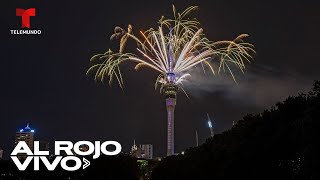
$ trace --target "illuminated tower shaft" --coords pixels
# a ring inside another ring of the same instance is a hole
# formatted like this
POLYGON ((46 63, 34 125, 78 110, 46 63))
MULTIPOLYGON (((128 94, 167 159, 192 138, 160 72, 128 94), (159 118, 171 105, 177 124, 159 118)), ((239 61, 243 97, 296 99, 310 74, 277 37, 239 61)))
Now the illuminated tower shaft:
POLYGON ((174 113, 176 102, 176 95, 178 88, 175 84, 170 83, 162 85, 162 92, 165 96, 166 107, 167 111, 167 156, 170 156, 174 154, 174 113))
POLYGON ((166 97, 166 101, 167 117, 167 155, 169 156, 174 154, 174 113, 176 102, 176 98, 168 97, 166 97))

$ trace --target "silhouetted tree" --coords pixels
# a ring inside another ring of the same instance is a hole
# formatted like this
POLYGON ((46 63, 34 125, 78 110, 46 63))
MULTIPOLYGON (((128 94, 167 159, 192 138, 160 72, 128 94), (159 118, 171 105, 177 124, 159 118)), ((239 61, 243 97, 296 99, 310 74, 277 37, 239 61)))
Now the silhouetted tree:
POLYGON ((212 138, 208 138, 204 144, 198 147, 188 149, 184 155, 171 156, 164 159, 153 171, 152 176, 152 180, 197 179, 212 179, 216 180, 239 179, 275 179, 306 180, 317 179, 317 175, 312 172, 312 164, 314 164, 312 156, 313 149, 312 142, 312 126, 313 120, 320 120, 320 81, 316 81, 312 90, 307 94, 298 94, 297 96, 289 97, 283 102, 278 103, 269 110, 266 110, 259 114, 248 114, 234 126, 232 129, 216 135, 212 138))

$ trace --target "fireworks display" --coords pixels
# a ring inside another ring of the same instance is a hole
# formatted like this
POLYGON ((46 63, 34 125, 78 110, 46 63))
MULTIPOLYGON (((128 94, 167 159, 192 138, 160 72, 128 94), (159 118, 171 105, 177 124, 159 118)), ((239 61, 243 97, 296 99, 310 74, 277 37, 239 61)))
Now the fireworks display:
POLYGON ((216 68, 219 74, 222 71, 229 71, 235 81, 235 78, 232 72, 232 65, 244 72, 245 68, 245 62, 249 63, 252 58, 252 53, 255 53, 254 46, 243 41, 247 34, 242 34, 230 42, 226 40, 215 42, 211 41, 205 36, 199 22, 195 19, 189 18, 189 13, 198 8, 195 6, 190 7, 181 13, 177 13, 173 5, 173 19, 168 19, 162 16, 159 21, 159 27, 155 28, 151 28, 144 32, 140 31, 140 38, 134 35, 132 26, 128 24, 128 30, 126 31, 120 27, 116 27, 110 39, 120 39, 120 47, 119 52, 115 53, 110 50, 102 54, 97 54, 90 59, 92 65, 88 70, 87 74, 94 72, 96 81, 101 81, 103 82, 108 80, 110 85, 115 78, 122 89, 124 84, 120 68, 121 64, 126 61, 131 61, 136 63, 135 69, 138 70, 143 67, 151 68, 159 73, 155 83, 155 90, 160 83, 160 92, 165 95, 165 99, 167 112, 167 156, 175 155, 174 146, 174 114, 176 103, 176 96, 179 88, 188 96, 186 92, 183 88, 183 81, 191 75, 190 70, 200 65, 205 72, 205 67, 210 69, 214 76, 216 68), (136 53, 124 52, 125 46, 129 38, 134 40, 137 44, 136 53))
POLYGON ((242 40, 249 35, 241 34, 232 41, 226 40, 214 42, 206 38, 201 27, 199 22, 194 18, 190 18, 188 14, 198 8, 195 6, 191 6, 181 13, 177 13, 173 5, 173 19, 166 18, 162 16, 159 21, 159 27, 150 29, 144 32, 140 31, 140 37, 133 35, 133 29, 130 24, 127 31, 117 26, 111 39, 120 39, 120 47, 119 52, 113 52, 110 50, 102 54, 95 55, 91 59, 92 66, 88 69, 87 74, 94 73, 94 77, 96 81, 108 81, 110 85, 115 78, 122 89, 124 84, 119 64, 120 65, 125 61, 131 61, 136 64, 135 69, 138 70, 143 67, 151 68, 159 73, 155 83, 155 88, 159 84, 161 85, 172 84, 176 85, 182 89, 182 83, 187 77, 193 75, 187 71, 196 66, 201 65, 204 71, 205 65, 209 68, 213 75, 222 71, 229 71, 235 81, 235 77, 232 71, 232 66, 237 68, 244 72, 245 68, 245 62, 250 62, 252 58, 252 54, 255 53, 253 45, 242 40), (136 52, 123 52, 128 39, 133 39, 137 44, 136 52))

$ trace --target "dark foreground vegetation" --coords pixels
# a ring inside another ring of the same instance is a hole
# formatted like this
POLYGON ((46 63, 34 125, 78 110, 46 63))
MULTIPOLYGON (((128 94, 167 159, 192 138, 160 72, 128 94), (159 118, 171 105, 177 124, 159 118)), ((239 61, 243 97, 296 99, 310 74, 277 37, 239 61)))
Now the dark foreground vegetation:
POLYGON ((303 180, 320 179, 312 170, 318 162, 313 159, 313 155, 315 151, 312 145, 313 138, 312 133, 312 127, 313 121, 320 120, 320 81, 314 83, 312 91, 307 94, 300 94, 296 96, 287 98, 284 102, 278 103, 270 109, 256 115, 248 114, 231 129, 208 139, 204 144, 198 147, 188 149, 184 155, 179 155, 166 158, 154 169, 152 174, 153 180, 158 180, 199 179, 204 180, 211 179, 216 180, 239 179, 271 180, 275 179, 288 180, 303 180))
MULTIPOLYGON (((312 144, 314 140, 313 133, 313 121, 320 120, 320 81, 314 83, 313 89, 307 94, 301 94, 288 98, 283 102, 277 104, 269 110, 263 112, 255 115, 249 114, 239 121, 232 129, 216 135, 212 138, 207 139, 205 143, 198 147, 187 149, 184 155, 171 156, 163 159, 152 169, 151 180, 223 180, 240 179, 271 180, 275 179, 288 180, 313 180, 320 179, 314 170, 318 163, 315 159, 315 154, 320 152, 315 150, 312 144)), ((52 172, 46 171, 44 167, 40 167, 41 171, 33 172, 32 167, 25 171, 20 172, 11 161, 0 161, 0 180, 5 179, 38 180, 49 179, 59 179, 122 180, 134 180, 144 176, 146 169, 142 170, 137 160, 127 155, 119 155, 113 157, 101 156, 99 159, 91 160, 91 165, 86 169, 73 172, 69 172, 65 171, 60 168, 52 172)))

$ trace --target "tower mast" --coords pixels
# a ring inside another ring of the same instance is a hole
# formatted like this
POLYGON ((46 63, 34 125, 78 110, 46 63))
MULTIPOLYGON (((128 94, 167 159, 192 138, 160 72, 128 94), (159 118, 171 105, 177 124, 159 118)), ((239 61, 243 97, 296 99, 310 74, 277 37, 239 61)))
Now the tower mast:
POLYGON ((211 119, 210 118, 208 113, 207 112, 208 124, 210 130, 210 134, 212 138, 214 135, 214 133, 211 119))
POLYGON ((170 35, 169 54, 168 52, 169 58, 169 67, 167 75, 166 73, 167 82, 161 86, 161 92, 165 95, 165 99, 167 112, 167 156, 175 155, 174 154, 174 113, 176 102, 176 96, 178 88, 179 87, 175 84, 176 78, 175 74, 173 71, 174 55, 173 55, 172 34, 172 29, 170 29, 170 35))

